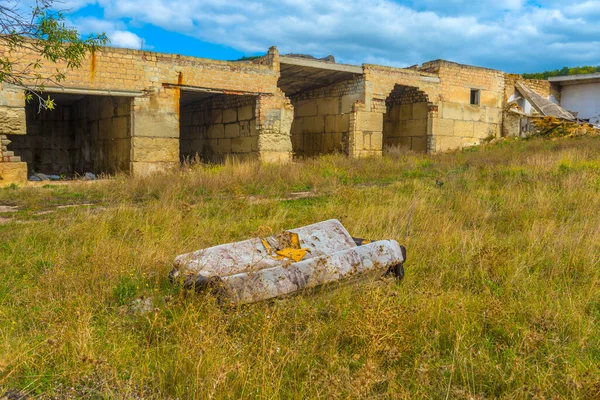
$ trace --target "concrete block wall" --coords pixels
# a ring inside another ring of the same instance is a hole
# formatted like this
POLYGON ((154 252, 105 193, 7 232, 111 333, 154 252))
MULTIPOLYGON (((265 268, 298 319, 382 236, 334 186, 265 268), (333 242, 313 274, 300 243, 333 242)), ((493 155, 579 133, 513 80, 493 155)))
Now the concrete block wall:
POLYGON ((304 92, 292 97, 291 101, 294 107, 294 119, 291 130, 293 150, 295 156, 313 156, 336 152, 348 153, 348 138, 350 127, 350 116, 353 111, 353 103, 357 101, 364 101, 364 79, 360 77, 356 79, 347 81, 310 91, 304 92))
POLYGON ((128 172, 130 167, 131 139, 131 115, 132 99, 128 97, 86 96, 84 99, 74 104, 71 109, 72 117, 72 127, 74 134, 72 149, 72 162, 74 171, 82 172, 107 173, 128 172))
POLYGON ((441 92, 437 106, 437 119, 431 122, 431 137, 429 141, 430 151, 444 151, 481 143, 483 139, 501 136, 502 114, 504 102, 504 73, 500 71, 464 65, 441 60, 436 60, 422 65, 421 70, 437 74, 440 79, 441 92), (471 89, 476 89, 480 91, 480 105, 470 105, 471 89))
POLYGON ((30 174, 37 172, 48 174, 69 175, 76 173, 82 174, 86 172, 101 173, 112 173, 129 170, 130 154, 131 99, 123 97, 89 96, 76 96, 74 100, 63 99, 54 110, 46 110, 38 111, 37 107, 33 104, 27 106, 27 135, 11 136, 11 149, 27 163, 30 174))
POLYGON ((222 161, 226 156, 257 158, 258 152, 258 132, 256 126, 256 110, 257 96, 218 95, 207 99, 201 100, 185 105, 181 108, 180 133, 180 156, 184 159, 194 159, 197 154, 203 161, 214 162, 222 161))
POLYGON ((398 86, 386 100, 386 113, 384 114, 383 137, 384 146, 407 148, 416 151, 423 152, 427 152, 428 115, 429 111, 429 100, 426 94, 414 87, 398 86))

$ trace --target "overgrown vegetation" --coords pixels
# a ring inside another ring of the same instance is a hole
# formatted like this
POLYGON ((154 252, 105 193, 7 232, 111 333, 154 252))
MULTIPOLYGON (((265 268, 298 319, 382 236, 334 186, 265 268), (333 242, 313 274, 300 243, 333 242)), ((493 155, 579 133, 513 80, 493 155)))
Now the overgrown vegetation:
POLYGON ((508 141, 469 151, 429 156, 394 151, 384 158, 355 160, 334 156, 286 165, 235 164, 199 167, 141 178, 121 178, 93 183, 0 188, 0 204, 19 207, 17 212, 0 212, 0 390, 62 398, 383 398, 596 398, 600 397, 600 155, 600 141, 596 137, 555 140, 508 141), (395 238, 409 249, 404 283, 382 280, 331 287, 281 300, 235 308, 222 308, 209 296, 188 293, 170 285, 167 276, 175 255, 200 248, 246 238, 268 226, 275 231, 330 218, 339 218, 353 234, 364 238, 395 238), (311 191, 312 197, 295 198, 291 193, 311 191))
POLYGON ((596 66, 590 66, 572 67, 570 68, 566 66, 560 69, 546 71, 542 72, 534 73, 525 73, 521 75, 526 79, 536 79, 547 80, 549 77, 574 75, 589 74, 600 72, 600 65, 596 66))

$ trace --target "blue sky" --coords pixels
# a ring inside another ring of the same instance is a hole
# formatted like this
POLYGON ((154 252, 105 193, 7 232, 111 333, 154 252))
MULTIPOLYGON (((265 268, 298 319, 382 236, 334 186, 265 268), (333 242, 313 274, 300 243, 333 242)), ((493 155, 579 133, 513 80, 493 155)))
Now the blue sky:
POLYGON ((111 40, 111 45, 219 59, 236 59, 240 57, 262 54, 273 44, 283 53, 307 53, 317 56, 334 55, 338 62, 358 64, 373 63, 403 67, 439 58, 513 72, 531 72, 570 66, 600 64, 600 0, 575 1, 565 0, 501 0, 497 1, 431 0, 263 0, 61 0, 60 8, 64 9, 69 22, 84 32, 106 32, 111 40))

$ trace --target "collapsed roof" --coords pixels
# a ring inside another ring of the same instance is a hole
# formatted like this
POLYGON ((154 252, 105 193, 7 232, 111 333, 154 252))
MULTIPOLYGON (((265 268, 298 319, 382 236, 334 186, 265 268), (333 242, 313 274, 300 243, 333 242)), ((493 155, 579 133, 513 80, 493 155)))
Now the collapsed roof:
POLYGON ((538 94, 521 82, 516 82, 515 86, 521 94, 541 116, 551 116, 562 119, 571 121, 576 119, 574 115, 560 106, 538 94))

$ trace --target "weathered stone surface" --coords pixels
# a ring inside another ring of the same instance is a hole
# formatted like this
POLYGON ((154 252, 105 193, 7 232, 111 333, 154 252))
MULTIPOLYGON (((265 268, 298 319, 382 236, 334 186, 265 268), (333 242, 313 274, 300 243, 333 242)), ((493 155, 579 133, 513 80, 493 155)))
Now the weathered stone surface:
POLYGON ((179 162, 179 143, 178 139, 138 137, 134 137, 132 140, 132 161, 137 162, 146 162, 144 163, 154 162, 158 163, 163 162, 179 162))
POLYGON ((0 186, 6 185, 14 183, 22 183, 27 181, 27 164, 24 162, 0 162, 0 186))
POLYGON ((23 108, 19 108, 0 106, 0 134, 5 135, 20 135, 26 133, 26 122, 25 111, 23 108))

